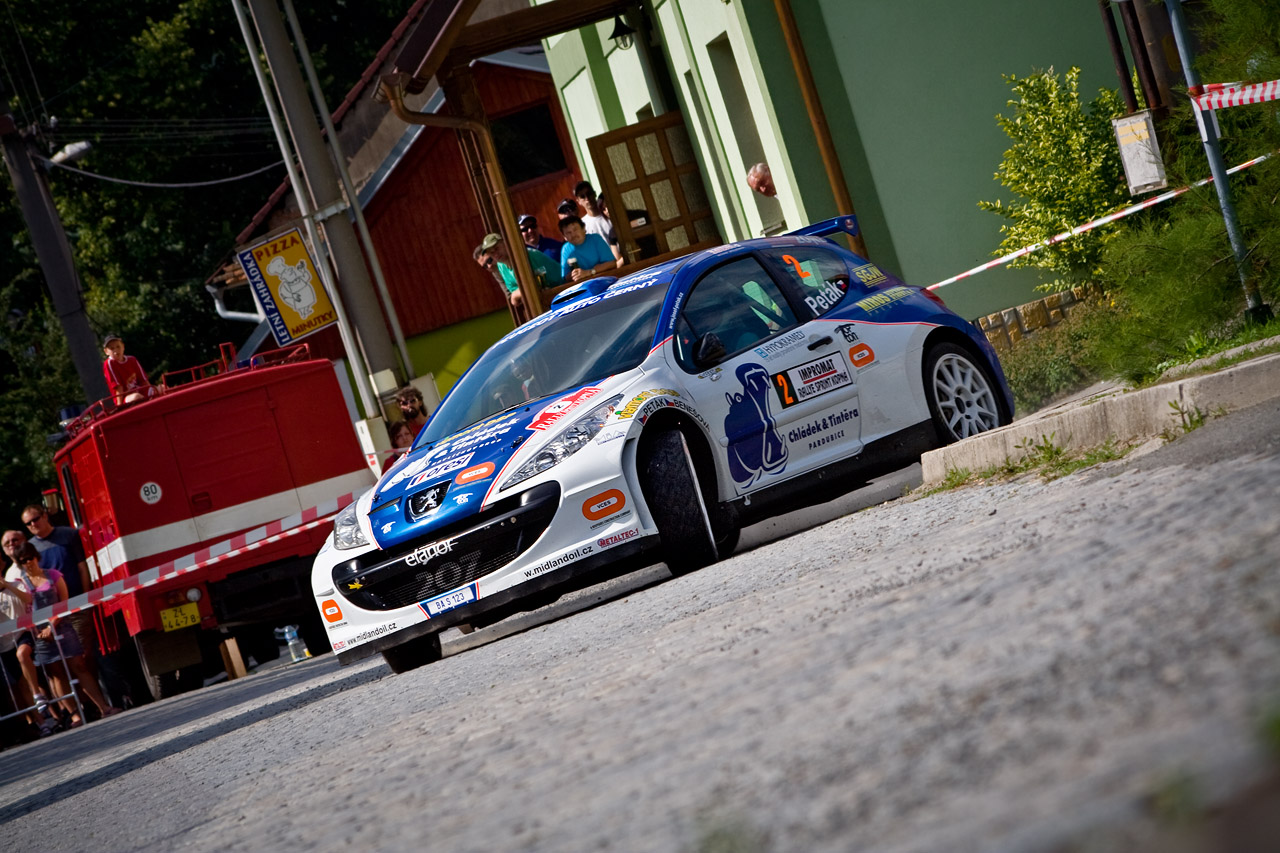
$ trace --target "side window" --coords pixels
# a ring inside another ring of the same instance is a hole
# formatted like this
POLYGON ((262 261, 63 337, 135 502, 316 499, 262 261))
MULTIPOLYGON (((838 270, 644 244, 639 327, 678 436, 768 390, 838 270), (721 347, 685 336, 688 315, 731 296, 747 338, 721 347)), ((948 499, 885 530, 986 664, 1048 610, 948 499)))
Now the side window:
POLYGON ((729 263, 710 272, 693 287, 677 325, 676 346, 677 359, 687 370, 701 370, 719 363, 736 354, 744 351, 779 332, 797 326, 797 321, 784 296, 768 273, 755 258, 748 257, 729 263))
MULTIPOLYGON (((818 246, 803 245, 784 249, 768 249, 763 253, 771 258, 797 288, 804 302, 810 309, 815 317, 821 317, 836 306, 850 289, 850 268, 840 256, 818 246)), ((853 287, 856 293, 864 292, 863 281, 855 280, 853 287)))

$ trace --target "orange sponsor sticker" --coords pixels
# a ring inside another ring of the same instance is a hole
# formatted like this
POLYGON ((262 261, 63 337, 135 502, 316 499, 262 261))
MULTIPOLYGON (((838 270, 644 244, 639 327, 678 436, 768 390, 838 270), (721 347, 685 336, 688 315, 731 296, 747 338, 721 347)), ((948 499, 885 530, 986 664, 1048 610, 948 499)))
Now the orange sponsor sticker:
POLYGON ((619 489, 611 489, 589 498, 582 504, 582 513, 586 519, 596 521, 621 510, 626 506, 626 497, 619 489))
POLYGON ((875 355, 873 350, 866 343, 859 343, 849 349, 849 357, 852 364, 856 367, 861 367, 866 366, 875 361, 875 355))
POLYGON ((459 485, 463 485, 481 480, 486 478, 494 473, 495 465, 491 462, 487 462, 466 469, 457 474, 454 481, 459 485))
POLYGON ((339 622, 344 618, 340 607, 336 601, 332 599, 328 599, 323 602, 321 606, 322 613, 325 619, 331 623, 339 622))

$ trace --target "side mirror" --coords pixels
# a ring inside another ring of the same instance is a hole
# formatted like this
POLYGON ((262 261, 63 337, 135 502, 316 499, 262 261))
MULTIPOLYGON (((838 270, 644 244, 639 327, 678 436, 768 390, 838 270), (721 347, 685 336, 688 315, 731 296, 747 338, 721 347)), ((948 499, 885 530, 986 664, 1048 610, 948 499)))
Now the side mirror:
POLYGON ((699 368, 713 366, 726 358, 727 352, 720 338, 713 332, 707 332, 698 339, 694 349, 694 364, 699 368))

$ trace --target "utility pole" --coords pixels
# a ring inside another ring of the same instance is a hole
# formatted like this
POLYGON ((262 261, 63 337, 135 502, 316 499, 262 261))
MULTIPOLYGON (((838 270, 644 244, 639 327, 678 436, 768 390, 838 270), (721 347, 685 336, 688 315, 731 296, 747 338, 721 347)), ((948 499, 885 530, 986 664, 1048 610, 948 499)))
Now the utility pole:
POLYGON ((310 191, 312 208, 320 216, 326 240, 337 270, 337 285, 354 326, 371 374, 390 369, 400 380, 403 375, 354 230, 347 216, 337 173, 321 136, 316 113, 313 109, 276 0, 247 0, 301 166, 306 186, 293 186, 294 192, 300 195, 310 191))
MULTIPOLYGON (((32 156, 30 139, 19 129, 6 100, 0 119, 0 136, 3 142, 3 154, 29 235, 45 278, 48 292, 68 343, 69 351, 88 404, 107 397, 108 391, 101 367, 101 351, 84 309, 81 287, 69 244, 43 172, 36 166, 32 156)), ((5 94, 0 87, 0 99, 5 94)))

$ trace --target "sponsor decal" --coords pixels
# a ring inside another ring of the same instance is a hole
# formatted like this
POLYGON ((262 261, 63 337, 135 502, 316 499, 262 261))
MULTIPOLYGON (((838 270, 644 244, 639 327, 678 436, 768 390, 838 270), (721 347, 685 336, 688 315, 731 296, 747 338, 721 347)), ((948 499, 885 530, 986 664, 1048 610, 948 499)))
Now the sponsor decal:
POLYGON ((829 280, 824 282, 822 289, 805 296, 805 302, 816 315, 822 315, 839 303, 845 297, 845 291, 837 282, 829 280))
POLYGON ((594 552, 594 547, 590 545, 585 545, 580 548, 572 550, 553 558, 544 561, 524 571, 524 575, 527 580, 571 563, 594 552))
POLYGON ((761 359, 766 359, 789 351, 805 341, 807 335, 801 330, 794 330, 767 342, 761 346, 754 349, 754 353, 761 359))
POLYGON ((429 461, 431 454, 425 454, 396 471, 388 481, 384 487, 384 491, 389 489, 405 479, 412 476, 425 468, 429 461))
POLYGON ((468 503, 471 497, 470 493, 462 493, 454 497, 455 504, 462 505, 468 503))
POLYGON ((778 432, 770 407, 770 375, 761 365, 749 363, 737 367, 736 375, 742 387, 741 393, 725 393, 729 409, 724 421, 724 435, 730 440, 727 447, 730 472, 738 486, 748 486, 765 474, 775 474, 784 470, 788 456, 788 449, 785 440, 778 432))
POLYGON ((457 474, 455 478, 455 482, 460 485, 464 485, 482 480, 492 475, 495 469, 494 463, 490 462, 486 462, 466 469, 457 474))
POLYGON ((359 590, 364 586, 359 579, 347 584, 349 590, 359 590))
POLYGON ((676 397, 680 396, 678 391, 671 389, 651 389, 642 392, 634 397, 622 408, 615 413, 618 420, 631 418, 643 403, 651 398, 661 395, 676 397))
POLYGON ((779 399, 784 409, 853 383, 842 354, 833 353, 773 375, 772 380, 779 399))
POLYGON ((449 554, 453 550, 454 540, 450 539, 437 542, 428 543, 417 548, 404 557, 404 562, 409 566, 425 566, 436 557, 449 554))
POLYGON ((621 511, 626 505, 626 498, 623 492, 617 489, 611 489, 586 499, 582 505, 582 513, 585 518, 592 521, 597 521, 608 515, 621 511))
POLYGON ((473 453, 469 452, 439 462, 416 474, 405 488, 412 488, 428 480, 436 478, 464 467, 470 462, 473 453))
POLYGON ((801 426, 789 431, 787 437, 789 441, 795 443, 809 438, 808 449, 812 450, 844 437, 846 430, 837 428, 858 417, 859 411, 855 409, 844 409, 829 415, 817 418, 801 426))
POLYGON ((596 444, 605 444, 621 438, 625 437, 628 431, 626 427, 621 427, 604 430, 595 439, 596 444))
POLYGON ((836 330, 840 332, 844 338, 846 342, 852 343, 860 341, 857 333, 855 324, 849 323, 845 323, 836 327, 836 330))
POLYGON ((598 387, 587 387, 559 399, 542 409, 526 427, 530 430, 541 431, 552 427, 570 413, 583 405, 601 392, 598 387))
POLYGON ((848 350, 850 362, 857 368, 864 368, 869 366, 875 362, 876 358, 875 354, 871 347, 864 343, 859 343, 848 350))
POLYGON ((396 521, 390 521, 381 525, 381 532, 384 534, 388 533, 395 525, 396 521))
POLYGON ((455 453, 465 450, 472 450, 496 444, 510 431, 519 420, 519 416, 513 416, 505 419, 493 419, 479 423, 453 435, 431 453, 429 458, 436 459, 448 453, 455 453))
POLYGON ((356 645, 386 634, 396 629, 396 623, 392 622, 361 633, 356 635, 348 641, 350 645, 356 645))
POLYGON ((328 599, 321 604, 321 608, 322 614, 326 620, 331 623, 339 622, 343 620, 343 615, 339 604, 333 599, 328 599))
POLYGON ((867 297, 855 303, 855 307, 859 308, 868 313, 872 313, 905 298, 911 294, 911 289, 904 287, 895 287, 867 297))
POLYGON ((649 417, 656 412, 663 409, 675 409, 688 415, 700 424, 704 430, 710 431, 710 427, 699 411, 689 404, 682 400, 667 398, 668 399, 653 400, 644 404, 640 410, 637 420, 642 424, 646 423, 649 417))
POLYGON ((866 285, 873 285, 887 280, 887 275, 876 266, 870 263, 856 268, 853 271, 858 280, 866 285))
POLYGON ((631 510, 625 510, 621 512, 598 521, 590 526, 590 529, 595 530, 621 521, 632 516, 631 510))
POLYGON ((696 375, 698 379, 710 379, 713 381, 717 380, 723 371, 722 367, 717 366, 696 375))
POLYGON ((428 617, 437 616, 445 612, 478 600, 478 583, 473 583, 465 587, 419 603, 419 606, 428 617))
POLYGON ((597 546, 601 549, 606 549, 635 537, 639 534, 638 528, 633 528, 614 534, 597 539, 597 546))
POLYGON ((346 641, 341 641, 341 640, 333 643, 332 647, 335 652, 342 650, 347 645, 346 641))

